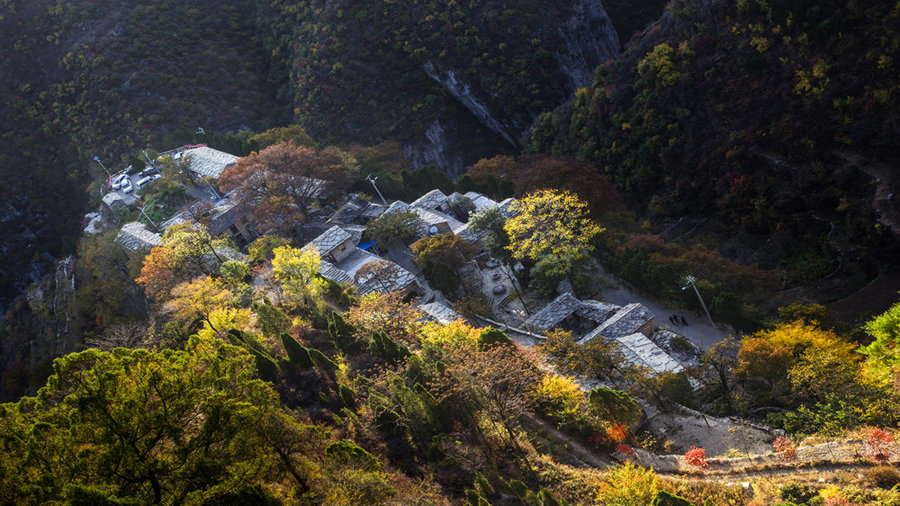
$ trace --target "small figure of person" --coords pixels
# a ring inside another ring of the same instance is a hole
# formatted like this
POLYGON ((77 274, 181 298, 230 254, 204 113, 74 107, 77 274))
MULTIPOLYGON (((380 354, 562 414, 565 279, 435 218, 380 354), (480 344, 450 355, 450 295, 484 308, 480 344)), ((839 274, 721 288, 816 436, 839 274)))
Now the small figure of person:
POLYGON ((683 325, 687 326, 688 324, 684 316, 685 315, 681 315, 681 321, 683 325))

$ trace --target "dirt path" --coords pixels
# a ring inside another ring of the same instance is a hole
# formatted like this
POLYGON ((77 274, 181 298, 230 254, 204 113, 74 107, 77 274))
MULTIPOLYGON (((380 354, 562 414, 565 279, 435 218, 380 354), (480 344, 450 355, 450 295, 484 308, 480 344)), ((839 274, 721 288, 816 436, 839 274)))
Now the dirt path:
POLYGON ((880 223, 890 229, 895 236, 900 236, 900 208, 894 195, 896 191, 895 168, 876 162, 872 162, 860 154, 849 152, 838 152, 837 156, 849 164, 866 173, 876 180, 876 190, 871 207, 880 213, 880 223))
POLYGON ((609 456, 596 451, 588 447, 579 441, 561 432, 548 423, 534 416, 527 416, 526 421, 528 424, 538 428, 551 436, 552 438, 565 443, 570 452, 571 456, 588 466, 601 469, 609 467, 614 464, 614 460, 609 456))
POLYGON ((731 330, 720 324, 716 327, 711 326, 705 316, 699 316, 693 313, 685 315, 689 325, 680 325, 674 326, 668 322, 668 317, 674 313, 684 315, 683 310, 662 305, 636 293, 624 284, 619 282, 604 268, 600 266, 600 275, 607 281, 607 286, 598 294, 601 300, 622 306, 636 302, 640 303, 653 312, 659 325, 668 327, 677 333, 683 335, 697 345, 706 350, 733 334, 731 330))

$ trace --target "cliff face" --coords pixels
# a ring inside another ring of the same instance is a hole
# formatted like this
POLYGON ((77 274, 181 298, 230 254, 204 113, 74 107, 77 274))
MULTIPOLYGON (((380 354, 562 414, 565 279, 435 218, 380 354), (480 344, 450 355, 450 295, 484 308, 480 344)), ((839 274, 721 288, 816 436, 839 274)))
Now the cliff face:
POLYGON ((328 141, 376 142, 387 139, 402 141, 415 166, 431 163, 453 175, 483 155, 522 147, 522 140, 538 114, 568 100, 578 88, 589 85, 596 66, 617 56, 620 50, 616 31, 599 0, 571 0, 552 4, 523 0, 501 4, 494 2, 466 2, 462 5, 422 0, 389 11, 383 2, 338 0, 329 2, 269 2, 260 11, 259 25, 268 27, 265 43, 292 70, 290 92, 294 98, 296 119, 315 135, 328 141), (462 131, 456 137, 453 127, 474 122, 489 131, 491 135, 462 131), (451 154, 448 149, 464 147, 476 140, 484 147, 451 154))
MULTIPOLYGON (((559 101, 567 100, 577 89, 589 86, 593 79, 594 68, 616 57, 620 50, 617 35, 608 16, 599 0, 575 0, 568 6, 569 11, 560 15, 552 22, 540 27, 533 35, 543 40, 553 41, 553 49, 550 59, 551 66, 549 70, 558 86, 556 90, 544 90, 550 95, 555 92, 559 101)), ((521 148, 521 140, 536 117, 537 111, 513 102, 499 100, 497 94, 486 90, 475 81, 459 77, 465 73, 465 68, 440 68, 440 64, 429 61, 422 66, 425 73, 436 82, 454 99, 468 110, 479 122, 504 139, 514 148, 521 148)), ((456 167, 448 166, 443 168, 454 173, 456 167)))

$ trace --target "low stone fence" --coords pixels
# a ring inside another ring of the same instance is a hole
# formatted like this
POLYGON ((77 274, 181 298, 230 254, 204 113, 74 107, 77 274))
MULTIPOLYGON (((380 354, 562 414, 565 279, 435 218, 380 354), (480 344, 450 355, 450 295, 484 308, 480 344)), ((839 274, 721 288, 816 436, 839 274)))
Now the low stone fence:
MULTIPOLYGON (((861 439, 849 439, 796 448, 796 458, 786 459, 775 453, 735 458, 708 458, 705 474, 725 474, 766 469, 791 468, 829 464, 850 464, 868 462, 874 464, 880 463, 867 456, 868 449, 866 441, 861 439)), ((658 472, 682 474, 700 472, 700 469, 687 463, 683 455, 658 455, 636 448, 633 455, 628 455, 617 452, 613 456, 621 462, 631 462, 644 467, 651 467, 658 472)), ((883 462, 900 463, 900 443, 895 442, 883 445, 887 451, 888 459, 883 462)))

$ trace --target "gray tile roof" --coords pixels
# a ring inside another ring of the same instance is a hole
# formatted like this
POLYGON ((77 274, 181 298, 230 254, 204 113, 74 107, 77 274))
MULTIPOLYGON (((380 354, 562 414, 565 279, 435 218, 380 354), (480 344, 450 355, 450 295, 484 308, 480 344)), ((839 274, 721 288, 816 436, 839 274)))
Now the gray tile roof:
POLYGON ((418 308, 427 315, 427 319, 430 319, 445 324, 451 323, 457 320, 464 318, 451 308, 439 302, 433 302, 418 306, 418 308))
POLYGON ((465 223, 457 228, 453 229, 453 233, 471 242, 474 242, 481 238, 485 236, 489 231, 485 229, 479 232, 475 232, 470 229, 469 223, 465 223))
POLYGON ((345 225, 340 227, 347 232, 350 236, 352 242, 354 246, 359 245, 361 241, 363 235, 367 228, 366 226, 360 225, 345 225))
POLYGON ((426 228, 424 232, 427 233, 427 228, 442 223, 447 223, 450 229, 453 230, 460 228, 465 224, 439 211, 417 207, 410 208, 415 212, 416 212, 422 222, 424 223, 426 228))
POLYGON ((426 209, 435 209, 448 201, 448 197, 439 190, 438 189, 434 189, 414 201, 410 205, 413 207, 418 207, 426 209))
POLYGON ((389 207, 385 210, 385 214, 408 210, 410 209, 410 205, 400 200, 392 202, 389 207))
POLYGON ((340 283, 353 283, 353 279, 345 272, 339 269, 329 262, 321 261, 320 266, 320 274, 327 279, 340 283))
POLYGON ((209 221, 207 225, 210 234, 215 236, 221 233, 237 221, 245 213, 243 207, 239 207, 235 202, 228 198, 220 200, 211 210, 209 221))
POLYGON ((627 361, 635 365, 649 368, 656 374, 667 372, 676 373, 683 370, 683 366, 666 353, 665 351, 641 333, 634 333, 629 335, 620 337, 616 339, 620 349, 627 361))
POLYGON ((162 239, 161 235, 150 231, 141 222, 132 222, 123 225, 116 238, 116 242, 127 249, 134 251, 160 246, 162 243, 162 239))
POLYGON ((415 276, 405 269, 394 263, 355 247, 350 254, 334 265, 338 269, 344 272, 358 288, 358 293, 362 295, 375 291, 387 292, 397 290, 402 290, 411 284, 415 282, 415 276), (397 277, 391 286, 379 286, 379 283, 368 280, 364 280, 356 281, 356 274, 364 265, 379 260, 383 260, 388 262, 394 266, 397 270, 397 277))
POLYGON ((348 201, 341 206, 329 219, 329 222, 337 224, 349 224, 353 223, 360 218, 367 220, 375 219, 386 210, 386 206, 365 200, 360 197, 356 194, 353 194, 348 201))
POLYGON ((592 300, 585 300, 576 311, 576 314, 580 317, 594 322, 600 324, 607 320, 611 315, 621 308, 621 306, 609 303, 592 300))
POLYGON ((570 293, 565 292, 552 301, 539 311, 528 318, 524 323, 528 327, 538 329, 550 329, 573 313, 581 306, 582 302, 570 293))
POLYGON ((238 160, 237 156, 207 147, 198 147, 185 150, 181 153, 182 157, 187 156, 191 156, 191 163, 188 169, 204 177, 212 177, 217 178, 226 167, 233 164, 238 160))
POLYGON ((475 207, 475 212, 479 212, 488 209, 500 206, 497 202, 479 193, 471 191, 464 194, 464 196, 470 200, 475 207))
POLYGON ((516 199, 512 198, 508 198, 498 203, 501 210, 508 218, 513 216, 518 213, 513 212, 510 207, 511 207, 512 203, 516 202, 516 199))
POLYGON ((579 343, 583 344, 599 336, 609 339, 615 339, 632 334, 647 323, 654 319, 654 315, 649 309, 638 303, 633 303, 623 307, 600 325, 580 339, 579 343))
POLYGON ((110 191, 102 197, 102 202, 112 209, 115 206, 125 205, 125 201, 124 197, 115 191, 110 191))
POLYGON ((321 256, 325 256, 346 240, 351 238, 351 234, 344 230, 338 226, 333 226, 311 241, 301 249, 305 251, 310 248, 315 248, 321 256))

